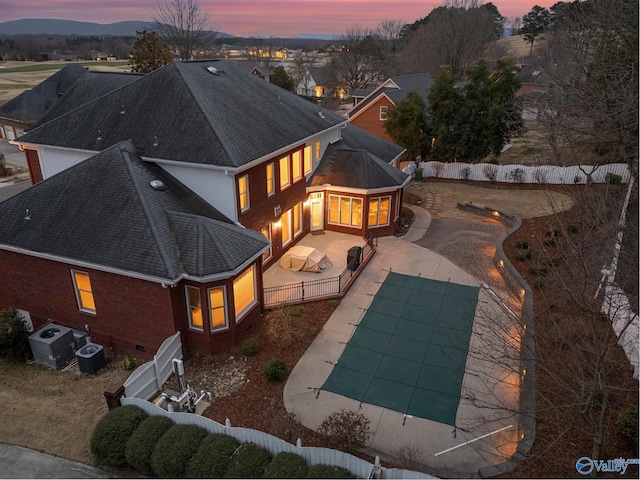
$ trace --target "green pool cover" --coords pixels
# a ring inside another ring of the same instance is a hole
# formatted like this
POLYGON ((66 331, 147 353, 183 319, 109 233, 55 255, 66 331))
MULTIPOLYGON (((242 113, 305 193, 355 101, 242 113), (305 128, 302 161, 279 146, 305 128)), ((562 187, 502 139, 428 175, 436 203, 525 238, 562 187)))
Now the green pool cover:
POLYGON ((367 403, 454 426, 478 296, 479 288, 394 273, 389 273, 362 319, 322 389, 336 393, 367 403))

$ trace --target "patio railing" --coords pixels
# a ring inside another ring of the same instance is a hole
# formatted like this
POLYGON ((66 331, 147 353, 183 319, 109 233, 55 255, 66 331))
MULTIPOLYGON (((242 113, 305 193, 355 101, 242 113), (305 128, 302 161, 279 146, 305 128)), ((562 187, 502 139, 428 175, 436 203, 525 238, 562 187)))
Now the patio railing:
POLYGON ((271 308, 291 304, 301 303, 322 298, 335 298, 343 296, 373 255, 375 253, 374 238, 369 234, 364 245, 349 253, 353 253, 345 270, 337 277, 306 281, 264 288, 264 304, 266 308, 271 308))

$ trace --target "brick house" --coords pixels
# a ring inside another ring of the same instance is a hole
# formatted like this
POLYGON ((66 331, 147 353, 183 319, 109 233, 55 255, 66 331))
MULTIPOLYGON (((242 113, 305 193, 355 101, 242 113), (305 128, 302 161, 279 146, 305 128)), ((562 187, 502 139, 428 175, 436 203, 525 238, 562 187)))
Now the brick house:
POLYGON ((14 306, 29 312, 36 329, 49 319, 76 329, 88 324, 95 339, 118 350, 154 353, 164 338, 180 330, 190 352, 209 354, 235 343, 262 312, 262 272, 313 229, 329 229, 361 235, 372 229, 385 236, 398 228, 402 190, 410 178, 389 166, 405 150, 347 123, 345 119, 222 61, 175 62, 96 98, 88 88, 64 105, 15 142, 26 152, 35 186, 0 205, 0 217, 10 216, 13 223, 0 226, 0 263, 7 266, 7 275, 0 281, 3 292, 0 307, 14 306), (23 224, 33 228, 38 212, 48 212, 38 231, 22 237, 13 230, 23 224), (76 228, 75 219, 98 218, 83 224, 86 228, 76 228), (165 189, 155 190, 150 184, 156 178, 165 189), (137 238, 147 238, 148 247, 137 246, 137 238), (45 240, 69 237, 59 245, 45 240), (152 264, 164 268, 160 271, 145 271, 152 264), (90 293, 92 300, 85 306, 82 298, 90 293), (122 200, 130 182, 134 187, 122 200), (345 224, 347 216, 360 219, 345 224), (353 176, 363 177, 353 184, 353 176), (357 167, 347 161, 355 158, 357 167), (16 286, 3 285, 14 280, 16 286))
POLYGON ((356 90, 353 95, 355 102, 354 106, 347 112, 349 122, 379 137, 389 141, 393 141, 383 128, 389 109, 395 106, 406 97, 408 93, 413 91, 420 94, 427 106, 428 104, 428 93, 433 84, 432 76, 425 73, 389 78, 373 90, 369 89, 356 90))

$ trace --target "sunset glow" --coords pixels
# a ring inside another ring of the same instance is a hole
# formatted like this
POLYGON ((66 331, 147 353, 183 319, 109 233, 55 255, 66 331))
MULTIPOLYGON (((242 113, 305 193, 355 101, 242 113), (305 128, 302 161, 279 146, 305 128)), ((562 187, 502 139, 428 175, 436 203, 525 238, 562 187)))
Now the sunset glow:
MULTIPOLYGON (((435 7, 442 3, 438 0, 259 0, 200 0, 199 4, 210 16, 210 28, 234 35, 289 36, 306 33, 342 35, 351 27, 374 27, 384 20, 398 20, 404 23, 411 23, 427 15, 435 7)), ((92 0, 6 0, 0 3, 0 21, 5 21, 26 18, 53 18, 104 23, 131 20, 151 21, 152 13, 157 4, 155 0, 111 0, 103 2, 92 0)), ((510 18, 527 14, 536 3, 547 8, 555 2, 548 1, 538 2, 519 0, 494 0, 495 4, 503 16, 510 18)))

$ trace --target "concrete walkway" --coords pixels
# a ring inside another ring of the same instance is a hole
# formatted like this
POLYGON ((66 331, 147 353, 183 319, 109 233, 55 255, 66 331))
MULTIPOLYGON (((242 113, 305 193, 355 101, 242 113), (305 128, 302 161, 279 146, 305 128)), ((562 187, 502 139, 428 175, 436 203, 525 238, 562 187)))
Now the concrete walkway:
POLYGON ((22 447, 0 444, 0 478, 9 479, 40 478, 44 479, 79 478, 117 478, 105 471, 82 464, 22 447))
POLYGON ((500 338, 500 332, 507 332, 514 322, 488 292, 481 288, 470 345, 455 429, 451 426, 420 418, 409 418, 398 412, 368 404, 320 389, 329 376, 355 329, 389 271, 479 287, 480 282, 443 257, 410 242, 416 238, 421 238, 428 227, 430 214, 420 207, 413 207, 417 219, 404 237, 380 237, 376 255, 357 280, 310 347, 290 374, 284 389, 284 402, 287 410, 296 413, 306 427, 316 430, 327 416, 342 409, 359 412, 367 416, 373 434, 369 446, 370 453, 380 455, 383 460, 397 460, 398 450, 404 447, 417 452, 427 472, 436 476, 453 477, 476 477, 480 468, 502 462, 514 452, 517 440, 517 418, 511 413, 517 410, 518 393, 517 365, 497 365, 488 352, 504 351, 505 338, 500 338), (516 379, 510 378, 515 370, 516 379))

